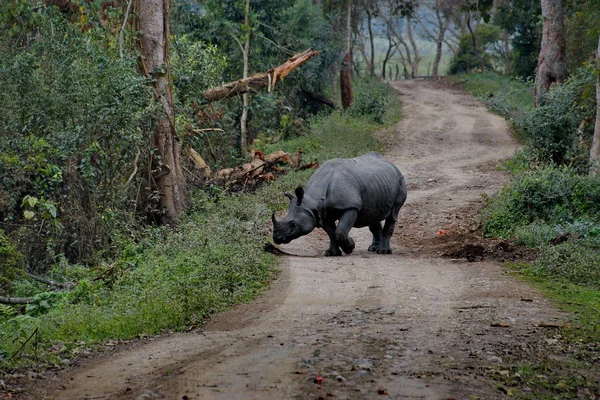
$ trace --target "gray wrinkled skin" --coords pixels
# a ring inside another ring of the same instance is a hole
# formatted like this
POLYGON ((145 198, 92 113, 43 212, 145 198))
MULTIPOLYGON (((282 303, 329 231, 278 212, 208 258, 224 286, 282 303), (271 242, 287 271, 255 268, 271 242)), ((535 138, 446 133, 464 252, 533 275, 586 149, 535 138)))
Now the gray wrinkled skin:
POLYGON ((354 242, 348 235, 351 228, 368 226, 373 236, 373 240, 368 250, 381 254, 391 254, 390 241, 400 209, 406 200, 407 192, 404 178, 396 166, 390 163, 378 153, 372 151, 362 156, 350 159, 334 159, 326 162, 315 172, 308 182, 305 191, 300 187, 295 190, 295 196, 287 191, 285 195, 290 199, 290 203, 287 216, 279 221, 273 216, 273 239, 276 244, 287 243, 311 232, 315 227, 323 228, 329 236, 331 246, 324 252, 324 256, 339 256, 343 253, 350 254, 355 248, 354 242), (385 221, 383 228, 380 221, 385 221))

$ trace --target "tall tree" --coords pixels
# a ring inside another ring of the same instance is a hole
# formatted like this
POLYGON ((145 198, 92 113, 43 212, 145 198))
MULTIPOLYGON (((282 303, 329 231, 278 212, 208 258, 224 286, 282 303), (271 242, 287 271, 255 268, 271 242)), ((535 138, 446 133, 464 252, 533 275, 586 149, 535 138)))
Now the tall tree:
MULTIPOLYGON (((250 29, 250 23, 249 19, 250 15, 250 0, 245 0, 245 9, 244 30, 246 35, 244 45, 242 49, 243 59, 243 79, 248 78, 249 62, 250 38, 251 34, 250 29)), ((240 122, 241 130, 241 152, 243 158, 248 154, 247 124, 249 100, 249 95, 247 92, 243 94, 243 103, 242 114, 240 122)))
POLYGON ((423 2, 423 12, 415 13, 415 18, 427 38, 433 41, 436 45, 436 51, 432 69, 432 76, 437 77, 439 74, 439 64, 441 60, 443 47, 447 30, 451 21, 451 5, 449 1, 445 0, 435 0, 432 2, 423 2), (435 19, 430 18, 433 15, 435 19))
POLYGON ((346 40, 345 53, 340 71, 340 80, 341 102, 344 109, 347 109, 353 102, 353 91, 351 77, 352 79, 352 59, 351 46, 352 40, 351 20, 352 0, 346 0, 345 25, 346 40))
MULTIPOLYGON (((540 50, 541 36, 541 28, 538 23, 541 18, 541 5, 539 0, 498 0, 496 3, 496 10, 494 14, 494 24, 499 26, 507 30, 510 40, 510 67, 505 69, 509 69, 511 74, 525 78, 530 77, 534 77, 537 64, 537 59, 540 50)), ((505 55, 509 54, 506 50, 505 55)))
POLYGON ((153 174, 152 178, 160 194, 160 200, 159 204, 165 211, 163 222, 170 225, 175 223, 187 204, 186 182, 180 163, 180 150, 179 141, 175 129, 174 106, 168 62, 169 46, 169 15, 171 4, 170 0, 139 0, 137 13, 139 29, 141 33, 139 44, 142 57, 141 62, 144 71, 153 81, 154 95, 160 106, 156 116, 156 126, 152 139, 156 150, 153 157, 153 174))
POLYGON ((600 173, 600 168, 598 164, 600 161, 600 38, 599 36, 598 47, 596 53, 596 116, 594 133, 592 145, 590 152, 590 160, 596 164, 592 170, 592 174, 596 175, 600 173))
POLYGON ((541 47, 538 58, 537 71, 534 86, 534 96, 535 104, 539 105, 545 93, 549 91, 554 85, 562 84, 566 78, 567 74, 566 55, 566 39, 564 23, 564 16, 562 4, 562 0, 541 0, 541 4, 543 21, 543 27, 541 47))
MULTIPOLYGON (((391 33, 388 28, 388 30, 386 30, 386 36, 388 43, 388 47, 382 63, 382 74, 381 76, 384 81, 386 78, 386 70, 387 64, 391 57, 393 56, 397 49, 397 44, 393 39, 392 41, 391 33)), ((391 78, 391 71, 389 75, 390 80, 391 78)))
POLYGON ((374 38, 373 25, 374 9, 372 9, 373 5, 371 1, 366 1, 364 4, 365 8, 365 12, 367 17, 367 27, 369 36, 370 50, 370 56, 369 54, 370 59, 368 64, 370 76, 375 77, 376 76, 375 71, 375 51, 374 38))

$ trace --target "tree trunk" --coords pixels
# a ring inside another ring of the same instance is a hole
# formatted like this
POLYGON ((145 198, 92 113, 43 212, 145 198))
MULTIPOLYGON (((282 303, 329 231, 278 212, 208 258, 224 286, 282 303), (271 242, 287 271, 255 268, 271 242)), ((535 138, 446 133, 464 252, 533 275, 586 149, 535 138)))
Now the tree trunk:
POLYGON ((543 27, 541 47, 538 59, 538 63, 534 86, 534 96, 535 104, 539 105, 542 101, 544 94, 548 92, 553 86, 563 83, 567 76, 566 55, 565 51, 566 45, 566 40, 564 24, 564 17, 561 0, 541 0, 541 4, 543 21, 543 27))
POLYGON ((375 77, 375 55, 374 36, 372 28, 372 16, 368 5, 366 11, 367 15, 367 19, 369 36, 370 46, 370 60, 369 71, 371 77, 375 77))
MULTIPOLYGON (((470 34, 473 48, 473 53, 474 51, 475 56, 479 62, 480 66, 481 72, 484 72, 485 68, 485 65, 481 53, 478 48, 477 40, 473 30, 472 31, 471 22, 471 15, 469 10, 468 12, 466 24, 470 34)), ((469 69, 469 65, 467 68, 469 69)))
MULTIPOLYGON (((243 49, 243 79, 248 78, 249 62, 250 31, 249 20, 250 4, 250 0, 246 0, 245 7, 245 19, 244 23, 246 31, 246 38, 243 49)), ((243 94, 243 105, 242 114, 240 122, 241 130, 241 153, 242 157, 246 156, 248 152, 247 145, 248 147, 247 132, 247 123, 249 100, 249 95, 247 92, 243 94)))
POLYGON ((508 30, 504 29, 504 53, 505 69, 504 71, 505 75, 509 75, 511 72, 510 51, 510 42, 508 30))
POLYGON ((419 75, 419 66, 421 59, 421 57, 418 46, 414 38, 412 27, 412 20, 409 18, 407 18, 407 32, 408 36, 413 52, 413 56, 411 64, 412 74, 412 79, 419 75))
POLYGON ((154 79, 153 85, 155 97, 160 102, 161 108, 157 113, 157 121, 152 140, 156 150, 153 161, 154 183, 161 195, 159 205, 165 212, 162 218, 163 223, 171 225, 175 223, 187 204, 186 183, 180 163, 180 154, 179 139, 175 131, 173 98, 169 71, 168 67, 169 13, 171 4, 169 0, 139 0, 138 18, 139 28, 141 32, 140 44, 144 71, 154 79))
POLYGON ((439 77, 439 64, 441 60, 443 49, 443 44, 446 40, 445 38, 451 19, 449 14, 448 5, 444 0, 435 0, 434 4, 428 5, 424 3, 424 7, 428 7, 435 15, 435 22, 423 18, 418 13, 414 14, 414 18, 421 28, 426 37, 428 38, 436 44, 436 50, 431 72, 432 77, 439 77), (432 29, 433 28, 437 29, 437 31, 432 29))
POLYGON ((597 72, 600 71, 600 37, 596 54, 596 69, 597 73, 596 90, 596 102, 597 100, 596 109, 596 116, 594 133, 591 150, 590 151, 590 159, 594 164, 592 168, 592 175, 596 175, 600 173, 600 169, 598 163, 600 163, 600 73, 597 72))
POLYGON ((346 27, 346 51, 340 72, 340 81, 341 101, 343 109, 350 107, 353 102, 352 73, 351 37, 351 0, 347 0, 346 27))
MULTIPOLYGON (((389 60, 393 55, 396 51, 391 51, 396 48, 396 43, 393 42, 390 34, 388 29, 387 35, 388 43, 388 48, 385 55, 382 66, 382 79, 385 80, 386 78, 386 67, 389 60)), ((390 73, 390 80, 391 78, 391 71, 390 73)))
POLYGON ((435 57, 433 63, 432 72, 432 76, 434 77, 438 77, 439 75, 439 64, 441 60, 442 53, 442 49, 443 41, 441 40, 436 43, 436 52, 435 57))
POLYGON ((436 17, 438 25, 438 34, 435 41, 436 43, 436 54, 434 59, 433 66, 432 74, 435 78, 439 76, 439 65, 441 60, 443 48, 443 44, 445 40, 446 32, 449 26, 450 22, 450 17, 447 12, 442 12, 441 8, 443 7, 444 3, 441 1, 436 1, 435 10, 436 17))

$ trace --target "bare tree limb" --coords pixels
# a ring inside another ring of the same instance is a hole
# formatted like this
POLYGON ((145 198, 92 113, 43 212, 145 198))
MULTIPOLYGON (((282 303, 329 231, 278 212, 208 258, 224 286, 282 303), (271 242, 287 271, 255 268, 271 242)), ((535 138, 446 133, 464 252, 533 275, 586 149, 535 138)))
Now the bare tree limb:
POLYGON ((12 297, 8 297, 0 296, 0 304, 21 305, 26 304, 30 304, 34 302, 34 297, 18 298, 12 297))
POLYGON ((124 21, 119 33, 119 35, 120 57, 123 58, 124 35, 124 31, 127 24, 129 15, 133 1, 134 0, 128 0, 128 4, 124 18, 124 21))
POLYGON ((140 154, 140 150, 138 147, 137 152, 134 162, 134 168, 130 176, 126 182, 124 186, 125 187, 127 187, 133 179, 136 174, 138 170, 138 162, 140 154))
POLYGON ((267 87, 268 91, 270 92, 278 80, 282 80, 291 72, 320 52, 308 49, 303 52, 299 53, 288 59, 285 63, 270 69, 266 72, 257 74, 247 78, 228 83, 220 87, 208 89, 202 93, 202 97, 209 102, 221 100, 253 91, 257 91, 263 88, 267 87))
POLYGON ((35 347, 37 352, 38 336, 38 331, 39 327, 36 327, 29 337, 23 342, 19 349, 14 352, 10 358, 12 360, 26 345, 34 336, 35 334, 36 338, 36 342, 35 347))
POLYGON ((53 286, 64 289, 72 289, 74 285, 74 284, 60 282, 52 280, 42 277, 29 273, 26 273, 29 277, 37 281, 45 284, 51 286, 53 286))

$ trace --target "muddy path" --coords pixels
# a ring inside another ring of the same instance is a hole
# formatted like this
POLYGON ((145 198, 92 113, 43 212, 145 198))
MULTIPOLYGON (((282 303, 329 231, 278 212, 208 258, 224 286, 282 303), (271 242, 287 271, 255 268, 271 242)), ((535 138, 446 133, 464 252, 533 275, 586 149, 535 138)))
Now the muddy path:
POLYGON ((462 246, 484 194, 497 192, 507 177, 494 166, 514 152, 518 145, 509 135, 507 124, 470 97, 425 81, 405 81, 393 84, 401 93, 405 118, 398 125, 378 133, 389 146, 386 157, 397 165, 407 178, 409 194, 393 239, 394 255, 376 255, 366 251, 371 239, 367 228, 350 232, 357 245, 354 254, 329 259, 319 256, 327 246, 326 234, 318 230, 281 248, 294 256, 282 257, 279 276, 270 289, 256 301, 220 315, 193 333, 171 335, 98 357, 70 371, 65 371, 29 393, 33 397, 68 399, 295 399, 319 398, 354 399, 388 398, 399 399, 500 398, 505 396, 489 376, 515 360, 533 358, 544 342, 544 330, 535 326, 541 322, 559 322, 564 318, 539 293, 507 274, 502 263, 487 257, 476 257, 472 263, 463 258, 440 257, 453 246, 462 246))

